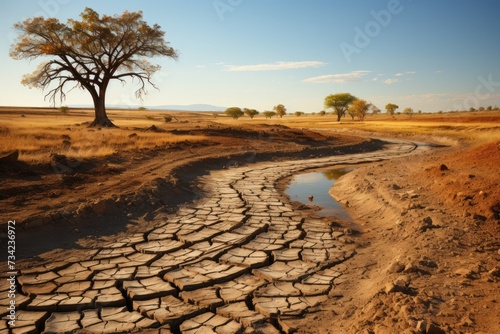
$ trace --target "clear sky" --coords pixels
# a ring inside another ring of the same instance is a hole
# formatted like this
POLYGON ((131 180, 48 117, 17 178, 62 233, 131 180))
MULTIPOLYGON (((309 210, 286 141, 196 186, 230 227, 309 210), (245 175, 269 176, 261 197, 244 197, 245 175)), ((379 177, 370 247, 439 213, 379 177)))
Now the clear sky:
MULTIPOLYGON (((322 110, 325 96, 335 93, 347 92, 373 103, 382 109, 389 102, 423 111, 451 110, 500 104, 500 0, 283 0, 88 0, 15 0, 0 3, 0 62, 3 78, 0 82, 1 105, 18 106, 49 106, 42 91, 28 88, 20 84, 22 75, 33 71, 40 61, 21 61, 11 59, 8 54, 15 35, 13 24, 33 16, 56 17, 64 23, 69 18, 77 18, 87 5, 102 14, 120 14, 124 11, 142 10, 146 21, 152 25, 158 23, 166 33, 166 38, 179 54, 177 61, 164 58, 152 59, 163 67, 153 78, 161 90, 150 89, 143 102, 133 98, 137 83, 113 84, 107 98, 108 104, 145 105, 182 105, 202 103, 228 107, 235 106, 269 110, 281 102, 290 111, 316 112, 322 110)), ((90 94, 74 89, 62 105, 91 104, 90 94)))

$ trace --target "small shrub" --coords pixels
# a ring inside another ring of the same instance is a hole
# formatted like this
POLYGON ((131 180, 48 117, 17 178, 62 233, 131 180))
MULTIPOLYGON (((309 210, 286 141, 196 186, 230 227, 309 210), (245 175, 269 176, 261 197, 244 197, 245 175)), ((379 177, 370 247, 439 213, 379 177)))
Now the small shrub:
POLYGON ((66 114, 69 112, 69 107, 67 106, 60 106, 59 109, 60 112, 66 114))

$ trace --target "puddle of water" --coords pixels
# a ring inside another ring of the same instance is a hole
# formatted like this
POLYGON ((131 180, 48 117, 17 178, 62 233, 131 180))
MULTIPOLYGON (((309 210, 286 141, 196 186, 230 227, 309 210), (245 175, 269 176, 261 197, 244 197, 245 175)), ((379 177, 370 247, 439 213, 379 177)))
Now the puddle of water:
POLYGON ((330 196, 329 191, 335 182, 339 177, 348 173, 349 172, 354 170, 354 168, 344 168, 340 169, 334 169, 326 171, 301 174, 294 176, 285 192, 289 196, 292 201, 296 201, 308 205, 312 204, 322 208, 317 212, 319 215, 326 216, 334 216, 347 221, 352 221, 351 217, 345 211, 343 207, 330 196), (313 195, 313 200, 308 199, 313 195))

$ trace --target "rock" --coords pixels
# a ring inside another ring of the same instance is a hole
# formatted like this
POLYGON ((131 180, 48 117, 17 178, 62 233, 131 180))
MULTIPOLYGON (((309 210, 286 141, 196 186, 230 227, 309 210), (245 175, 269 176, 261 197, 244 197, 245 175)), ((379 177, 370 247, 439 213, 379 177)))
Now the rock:
POLYGON ((441 164, 439 167, 440 172, 441 171, 446 171, 450 169, 444 164, 441 164))
POLYGON ((483 222, 487 220, 487 217, 484 216, 479 214, 474 214, 473 217, 474 220, 484 221, 483 222))
POLYGON ((98 215, 103 215, 113 206, 114 202, 112 199, 104 199, 106 200, 102 200, 94 202, 91 208, 92 212, 98 215))
POLYGON ((488 272, 491 275, 496 277, 500 277, 500 269, 498 268, 494 268, 488 272))
POLYGON ((62 135, 62 139, 65 140, 66 140, 70 141, 71 139, 72 138, 68 135, 62 135))
POLYGON ((392 186, 391 186, 393 190, 399 190, 402 188, 400 186, 396 184, 392 184, 392 186))
POLYGON ((445 334, 446 332, 440 328, 440 327, 433 323, 431 323, 427 325, 426 329, 426 333, 429 334, 445 334))
POLYGON ((431 268, 437 268, 438 266, 436 262, 432 260, 424 258, 425 259, 420 260, 419 263, 420 265, 431 268))
POLYGON ((387 283, 385 286, 385 293, 388 294, 400 291, 398 290, 399 288, 395 285, 397 284, 391 283, 387 283))
POLYGON ((129 134, 128 137, 128 138, 132 139, 133 138, 138 138, 138 135, 135 133, 131 133, 133 134, 129 134))
POLYGON ((425 334, 427 325, 425 321, 423 320, 421 320, 417 322, 416 329, 418 333, 420 333, 425 334))
POLYGON ((413 262, 409 262, 405 267, 403 271, 405 273, 415 273, 419 271, 418 265, 417 267, 413 262))
POLYGON ((474 274, 475 274, 471 269, 465 268, 461 268, 456 270, 455 270, 454 274, 458 276, 461 276, 470 279, 474 279, 474 274))
POLYGON ((401 272, 405 269, 405 265, 402 263, 398 261, 396 261, 392 263, 387 270, 387 273, 391 274, 393 273, 397 273, 401 272))
POLYGON ((19 151, 16 150, 2 157, 0 157, 0 164, 10 164, 15 163, 18 161, 19 155, 19 151))
POLYGON ((432 218, 428 217, 426 217, 423 219, 423 223, 419 228, 420 231, 425 232, 429 229, 433 228, 433 222, 432 218))

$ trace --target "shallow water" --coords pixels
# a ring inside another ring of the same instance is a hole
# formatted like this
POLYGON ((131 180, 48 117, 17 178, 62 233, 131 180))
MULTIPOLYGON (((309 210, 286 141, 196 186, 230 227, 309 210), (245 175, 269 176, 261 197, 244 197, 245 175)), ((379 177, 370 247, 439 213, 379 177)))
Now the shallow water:
POLYGON ((323 216, 334 216, 347 221, 352 221, 351 217, 345 211, 343 207, 330 196, 329 191, 335 182, 339 177, 348 173, 349 172, 354 170, 354 168, 343 168, 341 169, 335 169, 319 172, 313 172, 301 174, 294 176, 285 192, 290 198, 292 201, 296 201, 307 205, 314 204, 322 209, 316 213, 323 216), (313 200, 309 201, 309 196, 313 196, 313 200))

